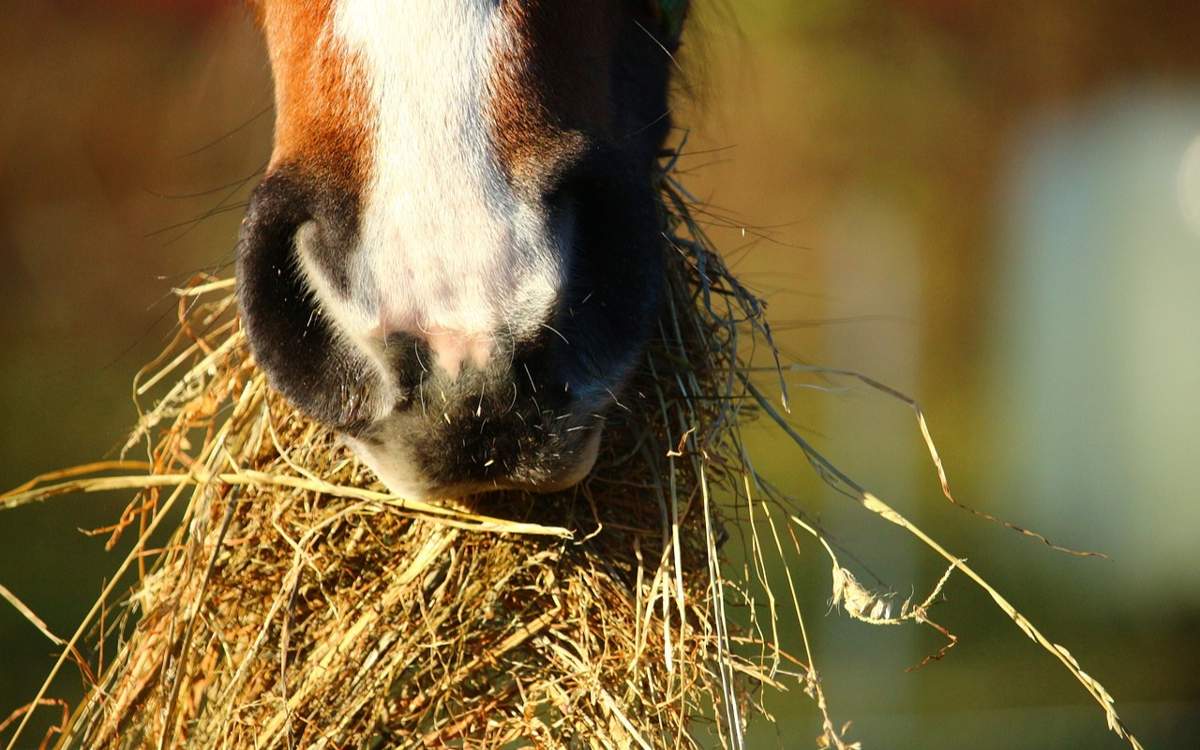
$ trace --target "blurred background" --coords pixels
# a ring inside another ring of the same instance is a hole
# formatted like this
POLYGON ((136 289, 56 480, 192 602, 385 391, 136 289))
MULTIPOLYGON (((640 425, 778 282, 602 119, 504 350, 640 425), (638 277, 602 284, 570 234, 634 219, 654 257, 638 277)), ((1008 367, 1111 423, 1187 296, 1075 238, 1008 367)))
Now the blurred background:
MULTIPOLYGON (((1200 295, 1200 10, 1194 0, 741 0, 702 5, 682 59, 690 77, 674 117, 689 130, 683 178, 710 207, 711 232, 743 279, 767 299, 781 347, 792 360, 862 371, 919 399, 961 500, 1068 545, 1108 553, 1110 560, 1072 558, 957 510, 943 499, 909 409, 846 380, 819 390, 793 388, 793 422, 832 459, 976 566, 1115 695, 1122 715, 1148 748, 1200 747, 1200 295)), ((0 486, 13 487, 38 473, 114 455, 135 417, 128 393, 133 372, 160 350, 174 318, 168 290, 200 270, 228 270, 242 205, 269 153, 271 87, 263 49, 240 6, 211 0, 8 0, 0 27, 0 332, 0 486)), ((827 611, 829 566, 814 548, 792 562, 832 715, 869 748, 1120 748, 1086 694, 1056 662, 1025 639, 985 596, 955 578, 934 615, 962 639, 944 660, 913 673, 904 671, 942 644, 932 630, 870 627, 827 611)), ((74 496, 0 515, 0 582, 68 637, 120 559, 84 531, 113 521, 127 496, 74 496)), ((765 428, 747 432, 760 468, 801 503, 886 586, 905 596, 937 581, 941 563, 903 534, 830 492, 765 428)), ((0 605, 0 719, 31 699, 53 659, 54 647, 14 610, 0 605)), ((778 727, 757 726, 751 747, 812 747, 819 728, 811 701, 795 693, 768 701, 778 727)), ((80 679, 70 674, 51 693, 72 700, 80 679)))

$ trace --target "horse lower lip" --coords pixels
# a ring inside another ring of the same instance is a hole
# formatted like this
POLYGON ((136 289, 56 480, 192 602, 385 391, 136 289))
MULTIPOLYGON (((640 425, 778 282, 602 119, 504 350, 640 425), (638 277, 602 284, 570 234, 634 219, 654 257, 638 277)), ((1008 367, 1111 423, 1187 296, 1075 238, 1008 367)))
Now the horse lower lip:
POLYGON ((578 449, 574 464, 552 476, 540 481, 530 482, 516 485, 516 488, 540 493, 562 491, 577 484, 587 476, 594 466, 598 455, 602 429, 594 428, 588 435, 586 439, 578 449))
POLYGON ((565 490, 583 480, 593 468, 599 452, 602 426, 597 424, 547 437, 546 441, 529 442, 529 434, 505 430, 486 441, 494 451, 478 444, 471 446, 464 442, 461 450, 456 450, 462 435, 477 431, 438 433, 439 424, 431 424, 411 414, 385 421, 363 436, 344 434, 348 445, 394 494, 415 499, 440 496, 453 497, 498 490, 516 490, 543 493, 565 490))
POLYGON ((528 465, 519 465, 507 476, 465 484, 471 488, 467 492, 481 492, 496 489, 508 489, 539 493, 549 493, 565 490, 579 483, 590 473, 598 457, 602 428, 596 427, 590 429, 583 438, 567 449, 567 460, 548 466, 536 456, 530 458, 528 465))

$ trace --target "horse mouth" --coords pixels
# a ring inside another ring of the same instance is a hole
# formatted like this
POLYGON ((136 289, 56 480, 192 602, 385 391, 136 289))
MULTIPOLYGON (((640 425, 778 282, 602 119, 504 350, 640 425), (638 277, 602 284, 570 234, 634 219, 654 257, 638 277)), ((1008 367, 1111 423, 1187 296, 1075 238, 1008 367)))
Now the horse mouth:
POLYGON ((513 431, 505 424, 491 432, 484 421, 462 425, 429 423, 409 413, 400 413, 370 426, 356 435, 344 434, 345 441, 393 494, 413 499, 463 497, 482 493, 509 490, 537 493, 550 493, 566 490, 585 479, 596 463, 603 430, 602 420, 572 418, 555 432, 513 431))

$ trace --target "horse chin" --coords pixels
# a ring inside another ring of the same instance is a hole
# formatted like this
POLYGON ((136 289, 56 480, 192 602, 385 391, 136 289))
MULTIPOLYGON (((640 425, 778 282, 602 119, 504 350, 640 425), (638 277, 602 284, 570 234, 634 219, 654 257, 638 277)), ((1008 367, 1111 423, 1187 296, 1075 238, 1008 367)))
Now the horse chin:
POLYGON ((364 439, 345 435, 341 438, 355 454, 378 478, 392 495, 406 499, 423 500, 458 498, 506 490, 543 494, 565 491, 583 481, 594 467, 597 460, 603 429, 597 425, 582 437, 566 446, 559 445, 553 450, 542 450, 522 459, 506 473, 487 476, 487 466, 481 467, 480 476, 443 481, 428 477, 427 470, 405 445, 395 440, 364 439))
POLYGON ((599 452, 602 428, 596 428, 585 440, 579 450, 574 464, 567 464, 554 473, 544 474, 536 478, 525 481, 511 483, 511 488, 542 494, 564 491, 578 484, 588 476, 595 465, 599 452))

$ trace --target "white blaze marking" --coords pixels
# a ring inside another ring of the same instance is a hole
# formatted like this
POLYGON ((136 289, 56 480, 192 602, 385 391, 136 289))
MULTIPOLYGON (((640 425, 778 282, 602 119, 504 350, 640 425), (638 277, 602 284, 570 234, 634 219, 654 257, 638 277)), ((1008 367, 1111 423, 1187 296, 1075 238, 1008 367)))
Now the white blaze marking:
POLYGON ((381 334, 404 331, 427 339, 441 367, 455 375, 464 361, 481 366, 492 352, 495 335, 529 336, 546 320, 562 279, 562 264, 542 211, 519 200, 504 178, 491 141, 487 110, 489 81, 497 50, 507 44, 506 31, 494 0, 338 0, 333 25, 334 40, 356 55, 366 72, 368 95, 373 107, 373 153, 368 155, 371 176, 362 193, 360 246, 349 254, 352 299, 341 298, 309 270, 322 306, 344 332, 361 347, 381 357, 381 334))

